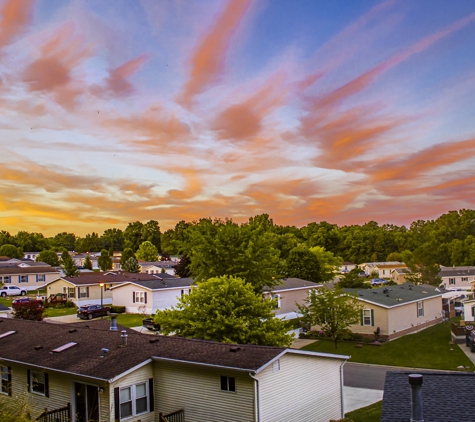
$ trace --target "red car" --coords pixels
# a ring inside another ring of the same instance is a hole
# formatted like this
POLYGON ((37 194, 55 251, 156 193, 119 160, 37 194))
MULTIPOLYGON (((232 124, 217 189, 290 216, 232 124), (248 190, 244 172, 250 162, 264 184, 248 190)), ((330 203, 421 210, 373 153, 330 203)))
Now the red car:
POLYGON ((44 306, 43 300, 36 299, 29 297, 23 297, 13 300, 12 304, 12 308, 16 308, 19 306, 26 304, 37 304, 38 308, 40 308, 44 306))
POLYGON ((78 308, 77 313, 77 317, 81 319, 92 319, 94 318, 103 316, 107 316, 110 310, 110 307, 101 307, 101 305, 83 305, 78 308))

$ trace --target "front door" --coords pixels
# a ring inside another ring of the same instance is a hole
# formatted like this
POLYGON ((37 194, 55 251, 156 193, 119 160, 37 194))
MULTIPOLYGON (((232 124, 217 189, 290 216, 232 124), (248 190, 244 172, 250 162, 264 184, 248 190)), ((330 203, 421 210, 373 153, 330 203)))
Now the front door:
POLYGON ((98 387, 91 385, 75 382, 75 403, 74 414, 76 422, 99 422, 99 406, 98 387))

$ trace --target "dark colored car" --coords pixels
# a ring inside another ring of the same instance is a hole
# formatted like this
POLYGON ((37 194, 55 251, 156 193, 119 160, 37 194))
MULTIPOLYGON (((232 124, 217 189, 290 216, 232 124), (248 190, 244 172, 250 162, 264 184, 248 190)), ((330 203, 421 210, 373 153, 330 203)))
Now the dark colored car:
POLYGON ((16 308, 24 304, 37 304, 38 308, 40 308, 44 306, 43 300, 36 299, 29 297, 22 297, 14 300, 13 300, 12 304, 12 308, 16 308))
POLYGON ((153 318, 145 318, 147 319, 143 319, 143 327, 144 327, 151 331, 159 331, 160 329, 160 325, 154 323, 153 318))
POLYGON ((107 316, 110 310, 110 307, 98 305, 83 305, 85 306, 80 306, 77 311, 77 317, 81 319, 92 319, 97 317, 106 316, 107 316))

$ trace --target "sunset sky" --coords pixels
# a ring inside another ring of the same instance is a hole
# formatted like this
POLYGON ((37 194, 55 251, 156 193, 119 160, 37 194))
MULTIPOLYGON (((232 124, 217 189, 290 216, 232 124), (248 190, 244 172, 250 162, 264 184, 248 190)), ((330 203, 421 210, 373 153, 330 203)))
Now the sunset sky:
POLYGON ((129 221, 157 220, 164 231, 182 220, 190 221, 202 217, 229 217, 239 222, 266 212, 279 224, 300 226, 322 220, 338 224, 362 224, 373 219, 380 223, 409 224, 416 219, 430 219, 450 210, 475 207, 475 2, 471 0, 368 1, 357 0, 0 0, 0 228, 13 234, 20 230, 52 235, 66 230, 80 235, 113 227, 124 229, 129 221))

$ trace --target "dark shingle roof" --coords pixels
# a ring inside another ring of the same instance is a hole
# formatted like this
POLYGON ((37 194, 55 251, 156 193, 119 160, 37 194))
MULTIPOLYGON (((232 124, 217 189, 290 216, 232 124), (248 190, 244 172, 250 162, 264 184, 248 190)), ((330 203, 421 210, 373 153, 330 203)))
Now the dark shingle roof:
POLYGON ((6 275, 29 274, 38 274, 53 273, 61 274, 53 267, 47 266, 31 267, 21 268, 16 266, 14 267, 0 267, 0 275, 6 275))
POLYGON ((16 333, 0 339, 0 360, 15 362, 108 380, 153 357, 235 368, 252 371, 256 370, 283 352, 286 348, 249 345, 239 345, 239 351, 231 352, 231 344, 167 336, 152 336, 128 330, 128 345, 121 348, 121 326, 118 332, 109 331, 109 320, 88 321, 88 323, 60 324, 0 318, 0 335, 9 331, 16 331, 16 333), (51 353, 52 350, 70 342, 76 342, 76 345, 60 353, 51 353), (100 357, 102 347, 110 350, 104 358, 100 357))
POLYGON ((406 303, 426 299, 432 297, 441 296, 442 292, 433 286, 427 285, 414 285, 405 283, 406 284, 383 287, 375 289, 344 289, 342 290, 357 294, 360 299, 385 307, 391 307, 405 304, 406 303))
POLYGON ((475 374, 469 373, 425 372, 412 372, 387 372, 384 390, 382 409, 381 422, 408 422, 411 417, 411 393, 408 378, 409 374, 419 373, 423 375, 422 393, 424 422, 467 422, 475 420, 472 403, 475 386, 475 374))
MULTIPOLYGON (((170 288, 189 287, 194 283, 194 280, 190 278, 178 278, 173 277, 169 278, 165 278, 162 280, 157 279, 153 280, 144 280, 138 281, 140 280, 130 282, 125 284, 133 283, 135 284, 151 290, 157 290, 170 288)), ((120 286, 115 286, 114 289, 120 288, 120 286)))
POLYGON ((154 275, 142 273, 109 272, 80 272, 78 276, 70 277, 60 277, 64 280, 66 280, 76 285, 92 285, 97 284, 103 282, 107 284, 123 283, 128 281, 149 280, 157 280, 158 275, 154 275))
POLYGON ((315 288, 323 286, 317 283, 297 278, 283 278, 281 284, 276 285, 272 290, 277 292, 280 291, 296 289, 308 287, 306 288, 315 288))
POLYGON ((459 268, 455 267, 457 268, 443 268, 438 274, 438 276, 443 277, 468 276, 474 276, 475 274, 475 268, 466 268, 468 267, 459 268))
POLYGON ((6 306, 1 303, 0 304, 0 311, 6 311, 10 310, 10 308, 6 306))

